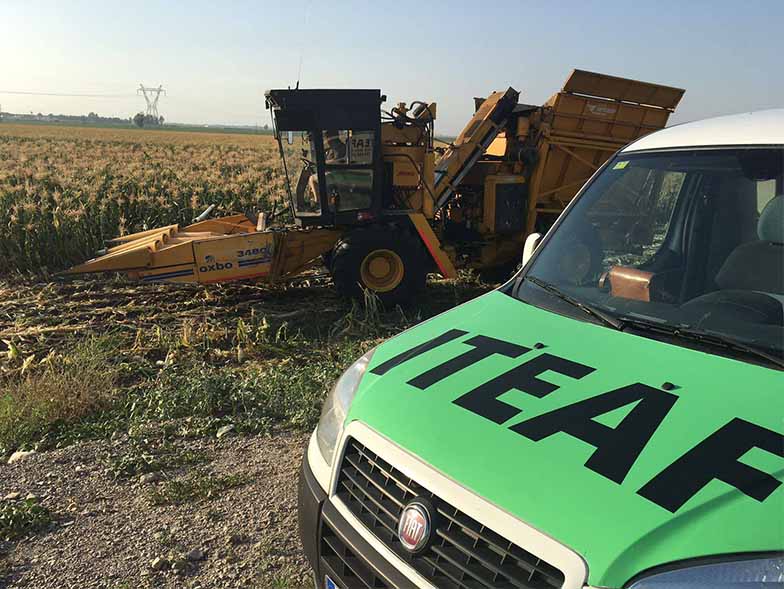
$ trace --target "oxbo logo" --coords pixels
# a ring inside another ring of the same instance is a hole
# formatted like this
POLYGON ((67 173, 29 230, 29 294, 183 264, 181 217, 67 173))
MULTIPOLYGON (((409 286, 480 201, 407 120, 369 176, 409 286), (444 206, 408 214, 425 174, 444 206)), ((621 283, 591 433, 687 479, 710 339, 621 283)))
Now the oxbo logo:
MULTIPOLYGON (((199 271, 204 273, 209 272, 219 271, 226 270, 233 268, 233 262, 227 262, 223 263, 219 262, 215 262, 204 265, 199 267, 199 271)), ((208 258, 212 258, 212 256, 208 256, 208 258)))

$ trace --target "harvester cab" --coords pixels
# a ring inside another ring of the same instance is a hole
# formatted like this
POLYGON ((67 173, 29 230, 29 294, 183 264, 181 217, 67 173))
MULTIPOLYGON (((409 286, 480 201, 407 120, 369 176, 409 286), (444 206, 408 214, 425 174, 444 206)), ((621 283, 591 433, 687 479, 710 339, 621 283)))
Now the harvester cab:
POLYGON ((269 90, 266 95, 267 107, 271 110, 274 128, 286 177, 287 190, 293 216, 300 227, 351 225, 377 218, 382 207, 381 198, 382 169, 379 149, 381 92, 376 90, 269 90))

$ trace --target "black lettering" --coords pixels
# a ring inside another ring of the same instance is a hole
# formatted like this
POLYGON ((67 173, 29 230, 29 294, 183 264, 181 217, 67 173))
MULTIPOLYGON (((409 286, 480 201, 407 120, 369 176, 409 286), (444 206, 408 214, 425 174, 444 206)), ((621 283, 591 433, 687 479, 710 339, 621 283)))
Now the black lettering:
POLYGON ((549 370, 577 379, 582 378, 596 369, 548 353, 544 353, 521 365, 517 366, 472 390, 453 401, 456 404, 496 423, 501 424, 521 412, 518 408, 497 399, 498 397, 512 390, 517 390, 541 398, 557 390, 558 386, 537 377, 549 370))
POLYGON ((478 335, 463 342, 475 348, 430 369, 408 381, 409 384, 423 390, 448 376, 482 360, 494 354, 500 354, 511 358, 515 358, 530 350, 529 348, 487 336, 478 335))
POLYGON ((739 418, 735 418, 678 459, 641 488, 637 493, 667 510, 674 513, 713 479, 719 480, 737 489, 746 495, 762 503, 782 483, 769 474, 739 462, 739 458, 751 449, 756 447, 784 458, 784 435, 739 418))
POLYGON ((544 414, 512 426, 512 430, 534 441, 538 441, 559 432, 564 432, 597 448, 586 463, 586 467, 611 480, 620 484, 655 431, 677 400, 677 396, 639 383, 635 383, 544 414), (614 429, 592 419, 634 402, 639 402, 614 429))
POLYGON ((443 334, 399 354, 375 367, 371 372, 377 375, 382 375, 386 373, 390 370, 416 357, 466 334, 468 332, 458 329, 451 329, 443 334))

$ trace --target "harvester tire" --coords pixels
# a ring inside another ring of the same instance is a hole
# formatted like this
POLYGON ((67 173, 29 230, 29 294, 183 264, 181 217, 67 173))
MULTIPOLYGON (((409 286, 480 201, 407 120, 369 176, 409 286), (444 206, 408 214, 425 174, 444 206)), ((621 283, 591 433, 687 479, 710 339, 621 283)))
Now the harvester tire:
POLYGON ((427 272, 425 252, 418 238, 402 229, 372 227, 353 230, 339 241, 332 252, 331 269, 333 280, 339 293, 344 296, 362 300, 366 289, 376 295, 386 308, 399 304, 404 305, 412 302, 425 287, 427 272))

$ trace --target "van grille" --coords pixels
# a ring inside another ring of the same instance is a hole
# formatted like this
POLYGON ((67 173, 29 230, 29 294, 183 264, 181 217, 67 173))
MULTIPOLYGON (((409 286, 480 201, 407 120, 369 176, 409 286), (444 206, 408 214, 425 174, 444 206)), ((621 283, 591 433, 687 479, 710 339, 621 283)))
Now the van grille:
POLYGON ((321 547, 320 551, 323 561, 331 568, 338 580, 342 589, 388 589, 388 585, 379 577, 372 570, 368 565, 364 563, 328 525, 324 524, 322 528, 321 547))
POLYGON ((507 540, 438 497, 399 471, 354 439, 349 439, 338 478, 337 495, 354 515, 360 519, 378 538, 436 587, 447 589, 515 588, 520 589, 552 589, 563 587, 564 575, 560 570, 507 540), (397 526, 404 506, 416 497, 427 497, 436 509, 433 533, 434 540, 424 552, 412 555, 403 548, 397 537, 397 526))

